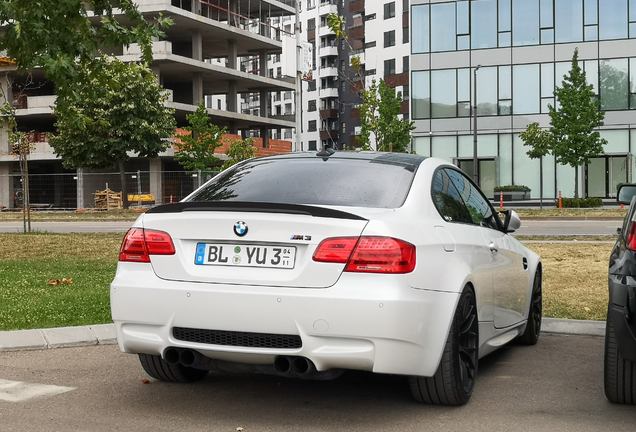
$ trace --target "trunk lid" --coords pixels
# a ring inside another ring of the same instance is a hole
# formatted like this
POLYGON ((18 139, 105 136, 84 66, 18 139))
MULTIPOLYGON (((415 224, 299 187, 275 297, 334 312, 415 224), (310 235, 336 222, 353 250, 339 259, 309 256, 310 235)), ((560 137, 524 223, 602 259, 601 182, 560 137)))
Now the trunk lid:
POLYGON ((167 280, 208 283, 287 287, 326 288, 336 283, 344 268, 344 264, 313 262, 312 257, 318 244, 327 237, 360 236, 368 220, 356 214, 328 208, 299 205, 232 203, 213 204, 209 203, 180 203, 175 205, 159 207, 148 212, 140 221, 144 228, 164 231, 170 234, 176 250, 175 255, 151 255, 151 264, 156 275, 167 280))

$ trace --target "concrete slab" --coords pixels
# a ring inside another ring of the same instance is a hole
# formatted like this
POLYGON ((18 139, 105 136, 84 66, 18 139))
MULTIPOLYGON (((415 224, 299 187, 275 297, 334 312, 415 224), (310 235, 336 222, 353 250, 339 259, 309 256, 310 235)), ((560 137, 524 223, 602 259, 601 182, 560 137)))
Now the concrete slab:
POLYGON ((0 349, 5 351, 12 350, 39 349, 45 349, 49 347, 43 335, 41 330, 33 329, 35 330, 0 331, 0 349))
POLYGON ((573 334, 584 335, 605 336, 605 321, 592 321, 567 319, 543 318, 541 332, 554 333, 573 334))
POLYGON ((115 324, 99 324, 89 326, 90 331, 92 332, 96 339, 98 344, 117 344, 117 337, 115 328, 115 324))
POLYGON ((43 329, 42 331, 47 342, 50 348, 57 348, 86 345, 97 345, 97 339, 88 327, 84 326, 78 326, 76 327, 70 327, 43 329))

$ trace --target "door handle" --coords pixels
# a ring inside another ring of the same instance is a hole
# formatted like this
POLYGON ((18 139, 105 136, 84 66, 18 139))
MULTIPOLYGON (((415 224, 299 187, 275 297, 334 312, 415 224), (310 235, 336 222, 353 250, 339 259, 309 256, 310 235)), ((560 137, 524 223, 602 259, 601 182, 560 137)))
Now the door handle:
POLYGON ((494 242, 490 242, 489 245, 488 245, 492 253, 496 253, 498 252, 498 248, 496 246, 494 242))

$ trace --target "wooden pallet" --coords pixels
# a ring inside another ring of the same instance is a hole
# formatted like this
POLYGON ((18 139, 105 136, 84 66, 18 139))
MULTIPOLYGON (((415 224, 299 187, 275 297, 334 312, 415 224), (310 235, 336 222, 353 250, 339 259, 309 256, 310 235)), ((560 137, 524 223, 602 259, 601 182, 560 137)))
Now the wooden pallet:
POLYGON ((102 191, 97 190, 94 194, 94 200, 95 208, 108 210, 115 209, 123 209, 122 192, 115 192, 107 188, 102 191))

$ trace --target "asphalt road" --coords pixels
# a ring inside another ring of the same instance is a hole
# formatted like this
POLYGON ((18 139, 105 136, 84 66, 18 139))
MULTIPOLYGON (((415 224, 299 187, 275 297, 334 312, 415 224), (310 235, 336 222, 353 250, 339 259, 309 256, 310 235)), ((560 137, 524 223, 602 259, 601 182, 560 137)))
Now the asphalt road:
MULTIPOLYGON (((616 235, 616 229, 623 224, 618 220, 522 220, 522 226, 514 235, 545 235, 549 236, 572 235, 616 235)), ((31 227, 34 231, 67 233, 72 232, 126 232, 133 222, 129 221, 126 222, 33 222, 31 227)), ((23 222, 0 222, 0 233, 23 232, 23 222)))
POLYGON ((15 402, 0 401, 0 430, 5 431, 236 431, 241 427, 244 432, 267 431, 490 431, 634 431, 636 419, 636 407, 613 405, 604 398, 602 383, 603 337, 544 334, 535 347, 508 346, 481 360, 474 395, 466 406, 457 408, 426 406, 415 403, 411 398, 406 378, 350 371, 334 381, 303 381, 260 375, 209 375, 203 381, 192 384, 170 384, 148 379, 135 356, 121 354, 114 345, 34 351, 0 352, 0 379, 70 387, 74 389, 61 394, 15 402))
POLYGON ((539 235, 554 236, 583 235, 616 235, 616 229, 622 226, 622 221, 614 219, 606 220, 533 220, 522 220, 522 225, 520 229, 515 232, 515 235, 531 235, 535 236, 539 235))

